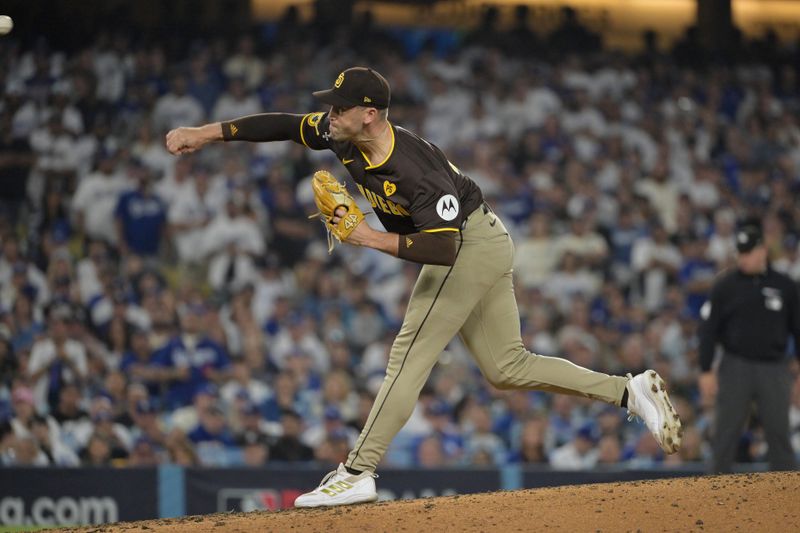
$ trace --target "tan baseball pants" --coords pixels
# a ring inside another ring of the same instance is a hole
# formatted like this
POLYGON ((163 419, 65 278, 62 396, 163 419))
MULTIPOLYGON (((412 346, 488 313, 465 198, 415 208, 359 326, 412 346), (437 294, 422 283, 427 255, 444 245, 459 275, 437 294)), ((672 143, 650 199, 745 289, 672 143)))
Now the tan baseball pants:
POLYGON ((403 323, 391 349, 386 375, 358 441, 349 455, 346 466, 353 469, 374 471, 391 441, 411 415, 421 390, 440 354, 453 337, 458 334, 475 359, 484 376, 496 388, 539 390, 593 398, 619 406, 628 378, 607 375, 580 367, 564 359, 533 354, 524 348, 521 338, 519 315, 512 284, 513 244, 503 223, 484 205, 468 216, 457 239, 457 258, 453 267, 424 265, 412 293, 403 323))

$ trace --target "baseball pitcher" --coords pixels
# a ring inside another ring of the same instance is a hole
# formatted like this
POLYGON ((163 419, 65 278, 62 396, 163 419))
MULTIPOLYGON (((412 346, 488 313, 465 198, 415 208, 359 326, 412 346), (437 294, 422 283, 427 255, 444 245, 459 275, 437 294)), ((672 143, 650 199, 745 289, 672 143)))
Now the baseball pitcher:
POLYGON ((680 420, 668 397, 664 381, 652 369, 636 376, 612 376, 582 368, 564 359, 533 354, 523 346, 512 280, 514 246, 503 223, 485 202, 480 188, 447 159, 440 149, 411 132, 388 121, 390 86, 384 77, 370 68, 352 67, 339 74, 331 88, 312 93, 330 110, 305 114, 264 113, 197 127, 181 127, 167 133, 166 144, 172 154, 189 153, 212 141, 241 141, 260 142, 291 140, 314 150, 333 150, 387 231, 370 228, 343 185, 325 171, 316 174, 313 181, 316 201, 331 238, 353 245, 367 246, 423 266, 412 293, 402 326, 392 346, 384 381, 359 438, 346 463, 324 477, 318 488, 296 499, 296 507, 330 506, 376 501, 375 470, 390 442, 411 415, 421 389, 440 353, 455 335, 459 335, 489 382, 497 388, 539 390, 591 398, 619 406, 642 419, 666 454, 678 451, 682 436, 680 420))

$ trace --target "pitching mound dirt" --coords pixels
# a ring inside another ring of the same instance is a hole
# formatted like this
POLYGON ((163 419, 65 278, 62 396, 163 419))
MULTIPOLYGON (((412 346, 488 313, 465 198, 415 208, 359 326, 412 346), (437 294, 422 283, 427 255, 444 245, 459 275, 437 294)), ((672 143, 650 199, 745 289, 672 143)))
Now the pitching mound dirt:
POLYGON ((263 532, 286 533, 350 531, 355 532, 524 532, 541 530, 570 532, 627 531, 718 531, 777 532, 800 531, 800 472, 781 472, 573 486, 379 503, 339 508, 220 514, 89 527, 79 531, 99 533, 145 531, 149 533, 174 532, 263 532))

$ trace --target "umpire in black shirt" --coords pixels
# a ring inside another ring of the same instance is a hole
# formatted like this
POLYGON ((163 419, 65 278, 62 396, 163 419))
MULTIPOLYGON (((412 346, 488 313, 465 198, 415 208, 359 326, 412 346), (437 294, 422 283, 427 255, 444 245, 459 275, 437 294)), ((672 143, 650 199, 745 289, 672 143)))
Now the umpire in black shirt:
POLYGON ((723 274, 712 287, 710 298, 701 311, 700 346, 699 356, 701 371, 699 386, 704 402, 716 400, 716 414, 712 440, 713 472, 730 472, 742 431, 751 411, 751 403, 755 401, 768 444, 768 459, 772 470, 793 470, 796 466, 789 435, 789 409, 792 380, 787 353, 788 337, 794 335, 795 350, 800 358, 800 311, 797 285, 789 277, 772 269, 768 262, 768 255, 758 223, 748 223, 737 230, 736 239, 738 253, 736 269, 723 274), (723 355, 716 374, 711 368, 717 344, 722 347, 723 355))

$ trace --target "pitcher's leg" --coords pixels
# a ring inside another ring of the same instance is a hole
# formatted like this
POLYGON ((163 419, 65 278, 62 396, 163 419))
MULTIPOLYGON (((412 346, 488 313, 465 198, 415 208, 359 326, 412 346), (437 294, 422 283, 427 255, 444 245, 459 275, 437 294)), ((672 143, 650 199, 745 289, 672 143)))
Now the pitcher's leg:
POLYGON ((366 423, 353 449, 349 454, 346 466, 351 469, 374 471, 392 439, 407 421, 413 411, 420 392, 441 352, 455 335, 463 322, 463 316, 453 309, 454 294, 461 290, 446 267, 425 266, 422 271, 413 291, 402 327, 392 346, 385 378, 374 402, 366 423))
POLYGON ((511 272, 505 275, 488 291, 474 308, 459 332, 462 339, 475 358, 482 372, 493 385, 502 389, 533 389, 592 398, 619 406, 628 380, 624 377, 612 376, 584 368, 564 359, 534 354, 525 349, 521 340, 519 315, 514 293, 511 272))

